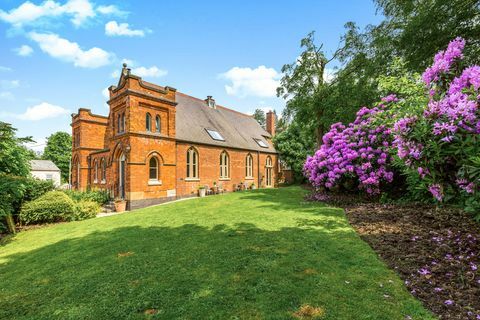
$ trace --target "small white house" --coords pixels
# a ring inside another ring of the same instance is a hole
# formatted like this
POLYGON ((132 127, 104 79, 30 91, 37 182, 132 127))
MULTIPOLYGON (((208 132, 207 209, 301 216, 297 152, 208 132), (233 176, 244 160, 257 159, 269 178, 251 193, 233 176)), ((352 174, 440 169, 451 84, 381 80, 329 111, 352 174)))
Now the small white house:
POLYGON ((31 175, 36 178, 43 180, 52 180, 55 186, 60 186, 61 180, 61 171, 52 161, 48 160, 30 160, 31 170, 31 175))

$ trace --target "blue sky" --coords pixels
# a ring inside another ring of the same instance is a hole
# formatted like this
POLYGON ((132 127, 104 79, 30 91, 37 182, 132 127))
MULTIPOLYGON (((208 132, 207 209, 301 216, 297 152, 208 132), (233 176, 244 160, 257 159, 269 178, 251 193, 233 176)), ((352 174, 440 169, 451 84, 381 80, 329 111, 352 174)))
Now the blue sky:
POLYGON ((285 102, 274 95, 282 64, 293 62, 300 52, 299 40, 312 30, 316 31, 316 40, 323 43, 327 55, 336 49, 346 21, 356 21, 360 27, 379 22, 382 17, 376 14, 372 0, 330 1, 160 1, 71 0, 25 1, 1 0, 0 12, 0 120, 12 123, 22 136, 31 135, 37 140, 36 149, 42 149, 45 137, 56 131, 70 131, 70 114, 80 107, 91 108, 94 113, 108 115, 104 89, 117 82, 122 62, 126 61, 135 73, 154 83, 176 87, 179 91, 201 98, 212 95, 218 103, 249 114, 256 108, 274 109, 280 114, 285 102))

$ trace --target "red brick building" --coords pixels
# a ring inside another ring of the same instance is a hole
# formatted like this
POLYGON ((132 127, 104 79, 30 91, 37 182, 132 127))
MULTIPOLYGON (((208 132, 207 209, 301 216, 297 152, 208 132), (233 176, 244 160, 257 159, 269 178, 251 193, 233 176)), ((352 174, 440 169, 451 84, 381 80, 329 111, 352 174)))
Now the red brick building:
POLYGON ((278 156, 270 139, 275 133, 275 120, 273 112, 267 113, 266 132, 251 116, 217 105, 211 95, 203 100, 186 95, 169 86, 163 87, 144 81, 139 77, 131 74, 125 64, 117 86, 109 87, 110 98, 108 102, 110 110, 108 116, 93 115, 89 109, 79 109, 78 113, 72 115, 72 132, 73 142, 71 182, 74 189, 84 190, 88 188, 109 190, 114 197, 126 199, 130 209, 163 202, 172 199, 196 195, 200 186, 213 187, 215 183, 226 191, 233 191, 237 185, 264 187, 275 187, 278 174, 278 156))

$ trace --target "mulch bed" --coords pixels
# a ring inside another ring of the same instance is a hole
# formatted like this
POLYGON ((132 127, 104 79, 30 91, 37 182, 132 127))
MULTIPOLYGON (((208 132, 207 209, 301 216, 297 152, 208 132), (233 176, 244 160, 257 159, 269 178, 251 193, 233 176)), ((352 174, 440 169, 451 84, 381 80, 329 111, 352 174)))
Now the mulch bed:
MULTIPOLYGON (((343 199, 342 203, 351 224, 361 237, 374 249, 390 268, 396 270, 412 294, 441 319, 480 319, 480 260, 480 223, 473 221, 471 216, 457 209, 439 208, 422 205, 386 205, 375 203, 361 203, 343 199)), ((339 199, 334 199, 335 205, 339 204, 339 199)))

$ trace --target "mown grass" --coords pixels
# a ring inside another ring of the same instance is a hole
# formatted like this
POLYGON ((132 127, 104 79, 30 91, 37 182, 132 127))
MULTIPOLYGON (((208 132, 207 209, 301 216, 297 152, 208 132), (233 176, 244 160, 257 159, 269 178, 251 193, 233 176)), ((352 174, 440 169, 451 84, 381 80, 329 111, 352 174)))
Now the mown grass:
POLYGON ((303 201, 304 191, 297 187, 260 190, 196 199, 143 209, 121 215, 56 225, 21 233, 0 248, 0 319, 121 319, 128 318, 191 319, 404 319, 409 316, 415 319, 434 319, 405 289, 400 279, 379 260, 371 249, 356 234, 349 225, 342 210, 303 201))

